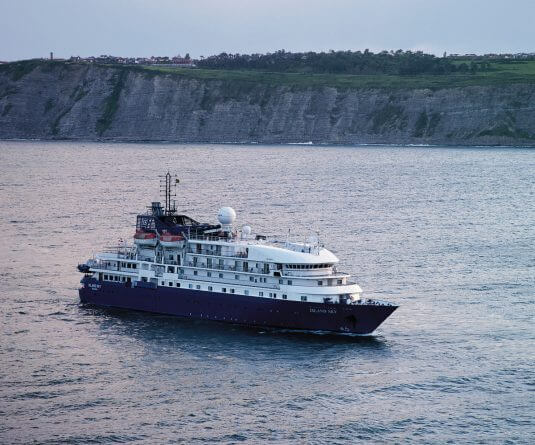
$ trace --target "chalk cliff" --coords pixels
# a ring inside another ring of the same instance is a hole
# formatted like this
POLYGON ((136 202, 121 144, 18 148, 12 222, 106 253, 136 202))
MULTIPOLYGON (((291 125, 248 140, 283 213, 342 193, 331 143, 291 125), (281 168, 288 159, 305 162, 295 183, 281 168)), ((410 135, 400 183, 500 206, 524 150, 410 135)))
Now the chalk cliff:
POLYGON ((3 67, 0 71, 0 138, 21 138, 143 141, 288 143, 303 142, 342 144, 377 143, 400 144, 535 145, 535 84, 512 84, 434 89, 406 89, 311 87, 245 82, 234 80, 202 80, 193 77, 132 69, 76 64, 33 64, 16 70, 3 67))

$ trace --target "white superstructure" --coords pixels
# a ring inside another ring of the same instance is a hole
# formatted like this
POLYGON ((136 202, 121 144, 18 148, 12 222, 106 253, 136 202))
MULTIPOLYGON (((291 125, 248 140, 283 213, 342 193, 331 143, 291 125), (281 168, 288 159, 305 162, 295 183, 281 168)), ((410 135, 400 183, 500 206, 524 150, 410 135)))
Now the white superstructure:
POLYGON ((142 285, 191 289, 202 291, 243 295, 254 297, 321 303, 354 304, 362 303, 360 286, 350 280, 349 274, 337 271, 338 258, 331 252, 319 244, 316 237, 310 239, 310 243, 269 242, 262 236, 254 236, 249 226, 244 226, 240 231, 233 229, 236 215, 233 209, 226 207, 218 212, 219 228, 199 234, 174 237, 158 234, 152 236, 137 232, 134 246, 121 245, 115 252, 100 253, 87 263, 96 278, 103 281, 128 282, 135 286, 142 285))

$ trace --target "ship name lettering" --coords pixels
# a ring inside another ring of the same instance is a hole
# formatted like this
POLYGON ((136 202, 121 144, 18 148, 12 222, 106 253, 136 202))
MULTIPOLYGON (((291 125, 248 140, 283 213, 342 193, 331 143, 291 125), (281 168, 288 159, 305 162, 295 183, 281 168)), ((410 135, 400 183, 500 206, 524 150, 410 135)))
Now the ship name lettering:
POLYGON ((336 309, 324 309, 314 308, 310 308, 310 312, 313 313, 319 313, 332 314, 336 314, 336 309))

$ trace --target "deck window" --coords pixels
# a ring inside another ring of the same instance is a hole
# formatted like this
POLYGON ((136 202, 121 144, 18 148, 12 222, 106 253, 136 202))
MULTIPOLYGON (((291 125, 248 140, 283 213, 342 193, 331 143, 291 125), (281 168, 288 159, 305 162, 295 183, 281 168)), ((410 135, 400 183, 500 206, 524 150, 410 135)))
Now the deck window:
POLYGON ((321 281, 318 281, 318 286, 322 286, 323 285, 323 281, 319 280, 321 281))
POLYGON ((202 287, 200 285, 196 285, 196 289, 198 290, 202 287))
POLYGON ((263 296, 263 292, 261 290, 259 293, 259 296, 263 296))
POLYGON ((219 273, 219 278, 223 278, 223 273, 219 273))
POLYGON ((244 295, 249 295, 249 290, 244 290, 244 295))
POLYGON ((285 294, 283 294, 282 297, 283 300, 286 300, 287 299, 287 295, 285 294))
POLYGON ((191 283, 187 286, 191 289, 193 288, 193 285, 191 283))
POLYGON ((212 289, 212 286, 208 286, 208 291, 212 291, 213 287, 212 289))
POLYGON ((301 301, 307 301, 307 296, 301 296, 301 301))
POLYGON ((287 280, 287 284, 290 285, 292 285, 292 280, 287 280))
POLYGON ((342 279, 338 279, 337 282, 337 284, 341 285, 342 283, 343 285, 343 280, 342 279))
POLYGON ((226 293, 226 288, 222 288, 222 290, 221 288, 222 292, 226 293))
POLYGON ((173 285, 173 283, 172 282, 168 282, 168 284, 171 288, 173 285))

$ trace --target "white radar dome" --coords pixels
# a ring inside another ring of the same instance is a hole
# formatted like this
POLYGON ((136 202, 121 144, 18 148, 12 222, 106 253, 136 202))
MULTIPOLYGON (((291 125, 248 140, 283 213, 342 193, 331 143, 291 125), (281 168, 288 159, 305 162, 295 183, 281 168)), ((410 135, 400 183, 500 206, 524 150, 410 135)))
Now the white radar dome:
POLYGON ((218 215, 218 220, 220 224, 225 225, 232 225, 236 218, 236 212, 230 207, 224 207, 219 210, 218 215))
POLYGON ((252 231, 251 227, 246 225, 242 227, 242 234, 246 236, 250 235, 252 231))

